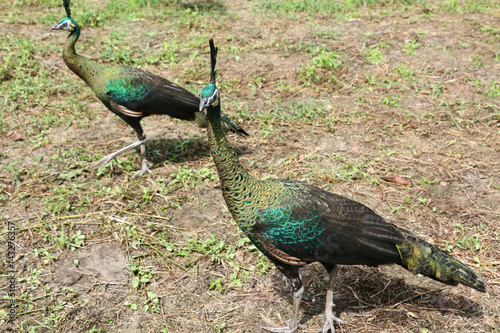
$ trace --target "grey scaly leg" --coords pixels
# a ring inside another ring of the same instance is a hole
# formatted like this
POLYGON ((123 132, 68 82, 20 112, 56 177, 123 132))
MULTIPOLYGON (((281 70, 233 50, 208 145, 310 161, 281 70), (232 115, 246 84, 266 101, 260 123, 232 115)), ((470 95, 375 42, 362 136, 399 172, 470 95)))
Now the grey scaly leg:
POLYGON ((300 325, 298 324, 299 318, 299 311, 301 299, 303 295, 305 289, 301 282, 300 278, 292 278, 292 288, 294 289, 293 296, 294 310, 292 320, 292 322, 286 321, 288 326, 275 328, 269 327, 264 327, 264 329, 273 332, 277 332, 292 333, 296 332, 300 325), (298 287, 300 283, 300 289, 298 287))
POLYGON ((145 140, 147 139, 144 139, 143 142, 140 147, 141 151, 141 169, 135 172, 139 177, 142 177, 146 172, 151 173, 152 173, 150 169, 149 169, 147 165, 147 161, 145 157, 146 153, 145 140))
POLYGON ((338 268, 339 267, 335 265, 331 271, 330 269, 329 276, 329 282, 325 307, 325 322, 323 328, 320 332, 324 333, 328 333, 329 329, 333 333, 335 333, 334 322, 335 320, 338 324, 343 322, 338 318, 333 315, 333 305, 334 307, 333 298, 333 294, 338 268))
MULTIPOLYGON (((141 171, 144 170, 145 144, 146 139, 144 138, 143 140, 139 140, 104 157, 90 167, 94 168, 100 165, 102 166, 98 169, 100 170, 108 163, 119 155, 140 145, 141 145, 141 153, 143 156, 143 166, 141 170, 141 171), (144 148, 144 153, 143 150, 143 146, 144 148)), ((147 166, 146 164, 146 168, 147 170, 147 166)))

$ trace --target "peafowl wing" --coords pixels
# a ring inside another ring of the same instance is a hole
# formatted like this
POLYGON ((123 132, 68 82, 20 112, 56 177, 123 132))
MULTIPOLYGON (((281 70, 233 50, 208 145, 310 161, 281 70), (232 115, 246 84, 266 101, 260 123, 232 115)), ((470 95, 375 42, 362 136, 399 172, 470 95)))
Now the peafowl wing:
POLYGON ((110 104, 119 112, 127 116, 140 118, 154 114, 166 114, 178 119, 187 120, 194 120, 196 111, 198 111, 199 99, 194 95, 185 89, 163 78, 140 70, 124 67, 123 71, 127 71, 127 75, 123 77, 109 80, 106 84, 106 93, 110 104))
POLYGON ((405 237, 398 229, 364 205, 351 200, 306 184, 300 184, 303 189, 301 197, 290 199, 275 207, 262 209, 257 212, 258 217, 254 226, 254 233, 261 244, 271 256, 285 263, 296 265, 302 265, 308 262, 317 261, 327 264, 359 264, 376 265, 384 263, 401 263, 401 258, 395 245, 404 241, 405 237))

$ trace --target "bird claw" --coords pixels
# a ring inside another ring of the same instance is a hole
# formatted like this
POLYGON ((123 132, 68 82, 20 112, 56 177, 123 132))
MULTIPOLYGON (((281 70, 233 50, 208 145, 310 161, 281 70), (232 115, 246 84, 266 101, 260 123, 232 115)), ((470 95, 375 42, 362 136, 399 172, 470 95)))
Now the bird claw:
POLYGON ((317 331, 323 333, 328 333, 329 330, 331 333, 335 333, 334 322, 333 324, 334 321, 338 323, 338 324, 342 323, 342 320, 341 319, 334 316, 333 313, 326 313, 325 316, 325 322, 322 330, 317 331))
POLYGON ((152 171, 148 168, 144 169, 142 169, 134 172, 134 174, 138 176, 138 177, 142 177, 146 172, 148 173, 152 173, 152 171))
MULTIPOLYGON (((108 155, 102 158, 91 166, 91 168, 94 168, 100 165, 99 171, 108 163, 119 155, 138 146, 143 145, 146 140, 147 139, 143 139, 135 142, 108 155)), ((146 162, 144 158, 144 152, 142 152, 143 161, 142 168, 139 172, 142 172, 141 176, 147 171, 151 172, 147 167, 146 162)))
POLYGON ((142 177, 146 172, 148 173, 152 173, 152 171, 148 168, 146 159, 145 161, 144 159, 142 163, 142 168, 134 173, 135 174, 139 177, 142 177))
POLYGON ((285 321, 287 324, 287 326, 283 327, 263 327, 263 329, 272 332, 276 332, 293 333, 297 331, 297 329, 305 329, 305 326, 297 323, 295 325, 285 320, 285 321))
POLYGON ((98 161, 91 165, 91 168, 95 168, 100 165, 99 171, 108 163, 112 160, 116 158, 116 155, 112 154, 111 154, 102 158, 98 161))

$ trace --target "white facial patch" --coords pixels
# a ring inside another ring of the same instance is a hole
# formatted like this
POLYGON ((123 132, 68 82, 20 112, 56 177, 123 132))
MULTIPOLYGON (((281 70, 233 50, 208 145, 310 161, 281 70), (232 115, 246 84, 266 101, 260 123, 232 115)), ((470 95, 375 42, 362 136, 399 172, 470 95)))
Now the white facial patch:
POLYGON ((214 94, 210 97, 209 104, 213 106, 217 106, 219 103, 219 94, 217 90, 215 90, 214 94))

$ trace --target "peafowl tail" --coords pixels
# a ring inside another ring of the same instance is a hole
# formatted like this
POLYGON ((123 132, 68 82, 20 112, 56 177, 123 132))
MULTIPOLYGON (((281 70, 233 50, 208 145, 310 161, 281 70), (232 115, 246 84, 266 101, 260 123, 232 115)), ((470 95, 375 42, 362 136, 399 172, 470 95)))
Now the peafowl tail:
POLYGON ((447 284, 454 285, 460 283, 485 293, 485 286, 484 282, 480 276, 470 268, 442 250, 406 232, 407 237, 404 243, 397 246, 402 261, 401 265, 410 271, 416 274, 422 274, 431 278, 447 284))
POLYGON ((248 136, 248 133, 244 130, 235 122, 224 114, 221 114, 221 121, 222 127, 224 130, 228 130, 237 134, 245 136, 248 136))

